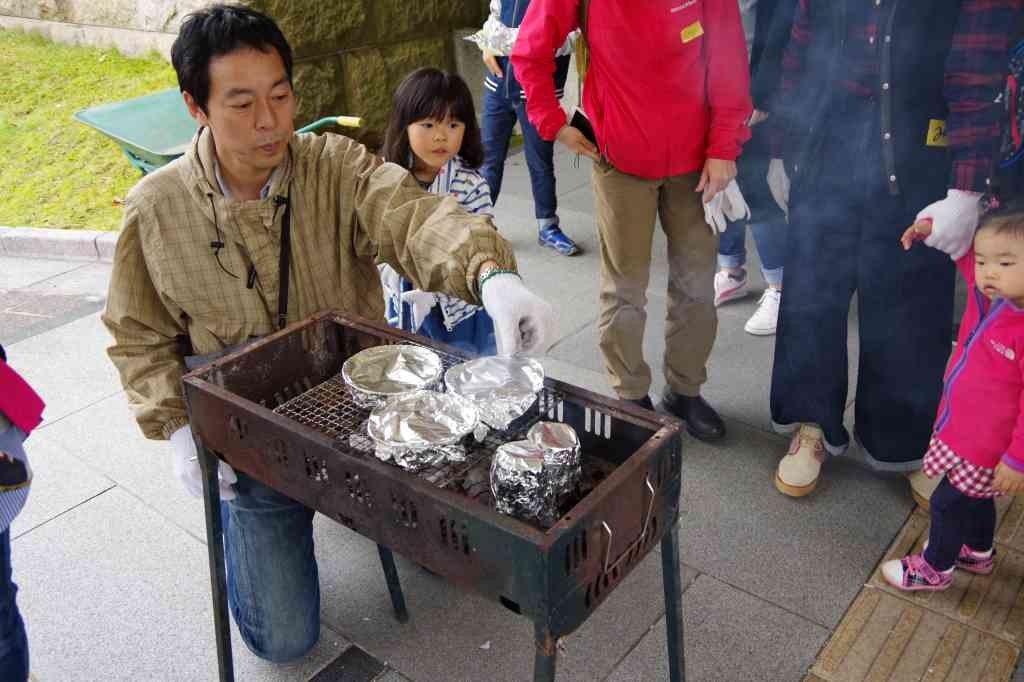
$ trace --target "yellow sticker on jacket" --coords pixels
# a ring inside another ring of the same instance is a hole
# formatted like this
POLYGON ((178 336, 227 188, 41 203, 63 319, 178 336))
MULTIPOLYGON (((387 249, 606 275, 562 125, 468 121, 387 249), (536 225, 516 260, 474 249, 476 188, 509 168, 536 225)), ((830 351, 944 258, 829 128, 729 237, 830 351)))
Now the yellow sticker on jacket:
POLYGON ((926 139, 926 146, 944 147, 948 146, 949 142, 946 133, 946 123, 944 120, 932 119, 929 122, 929 126, 926 139))
POLYGON ((690 42, 704 34, 703 28, 699 20, 687 26, 681 31, 681 41, 685 44, 690 42))

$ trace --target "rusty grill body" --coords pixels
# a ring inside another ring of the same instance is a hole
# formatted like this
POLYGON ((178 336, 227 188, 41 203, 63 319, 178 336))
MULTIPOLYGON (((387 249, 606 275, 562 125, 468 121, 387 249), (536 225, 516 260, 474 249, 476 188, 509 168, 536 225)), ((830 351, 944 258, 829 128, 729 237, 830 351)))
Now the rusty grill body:
MULTIPOLYGON (((503 432, 492 432, 484 442, 467 447, 467 461, 414 474, 375 459, 364 425, 368 412, 353 405, 338 374, 344 361, 363 348, 390 343, 417 343, 440 353, 446 368, 463 360, 458 351, 400 331, 336 313, 324 313, 290 327, 185 376, 184 385, 191 426, 203 456, 208 534, 215 602, 223 602, 223 560, 215 457, 378 543, 397 614, 404 617, 404 603, 388 547, 453 582, 495 600, 534 621, 537 641, 535 680, 554 679, 555 640, 577 629, 661 539, 672 680, 683 678, 677 529, 681 476, 680 423, 548 378, 535 406, 503 432), (492 452, 503 442, 519 439, 538 420, 561 421, 575 428, 581 440, 585 487, 581 498, 551 528, 541 529, 493 510, 488 477, 492 452)), ((231 677, 230 640, 218 633, 222 677, 231 677)), ((226 609, 218 617, 217 630, 227 629, 226 609)))

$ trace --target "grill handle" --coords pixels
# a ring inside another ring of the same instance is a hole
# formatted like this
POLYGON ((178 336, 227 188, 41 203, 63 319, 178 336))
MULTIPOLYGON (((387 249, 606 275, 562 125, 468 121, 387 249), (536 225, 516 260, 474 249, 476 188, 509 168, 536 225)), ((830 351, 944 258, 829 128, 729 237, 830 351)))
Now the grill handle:
MULTIPOLYGON (((649 526, 650 520, 653 514, 655 500, 657 496, 656 491, 650 479, 649 474, 645 478, 645 484, 651 495, 642 530, 637 540, 622 553, 621 557, 628 556, 630 549, 637 544, 641 544, 645 541, 649 526)), ((608 574, 614 567, 611 563, 611 555, 613 532, 607 522, 602 521, 601 526, 604 532, 607 533, 607 544, 605 554, 603 573, 608 574)))

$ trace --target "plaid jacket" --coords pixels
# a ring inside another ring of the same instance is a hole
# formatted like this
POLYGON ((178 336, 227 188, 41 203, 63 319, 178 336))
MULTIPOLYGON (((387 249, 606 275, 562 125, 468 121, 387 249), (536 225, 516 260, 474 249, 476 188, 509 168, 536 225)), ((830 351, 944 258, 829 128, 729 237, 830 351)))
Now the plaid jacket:
POLYGON ((353 140, 335 135, 295 135, 290 143, 288 155, 276 171, 268 198, 256 201, 231 201, 222 196, 215 177, 212 135, 201 128, 186 155, 142 180, 127 196, 122 234, 118 242, 104 322, 115 339, 109 351, 145 436, 164 439, 187 422, 181 382, 185 353, 208 354, 274 331, 278 296, 278 264, 283 211, 272 199, 277 196, 290 197, 292 243, 288 319, 293 322, 331 308, 373 319, 383 319, 383 299, 376 263, 388 263, 423 290, 443 292, 478 304, 476 275, 482 262, 495 259, 501 267, 516 268, 511 248, 486 216, 469 216, 454 200, 425 193, 405 169, 382 161, 353 140), (218 254, 210 243, 214 241, 224 242, 218 254))
MULTIPOLYGON (((948 185, 959 189, 982 192, 988 188, 1004 110, 997 99, 1002 90, 1007 70, 1007 53, 1018 14, 1024 10, 1024 0, 962 0, 951 44, 946 55, 934 55, 934 43, 911 46, 911 51, 928 57, 926 63, 943 57, 945 70, 943 94, 949 112, 945 128, 952 159, 952 170, 948 185)), ((847 4, 849 15, 846 25, 844 60, 836 84, 857 97, 880 97, 881 69, 880 62, 889 39, 884 23, 893 9, 893 0, 859 3, 843 0, 847 4)), ((790 40, 782 62, 781 100, 789 99, 813 61, 808 52, 812 38, 815 10, 820 13, 822 0, 799 0, 790 40)), ((904 2, 902 8, 911 16, 920 10, 916 3, 904 2)), ((896 21, 894 41, 902 40, 901 29, 907 28, 896 21)), ((896 131, 914 136, 923 139, 923 132, 916 131, 896 131)), ((935 42, 935 26, 925 33, 935 42)))

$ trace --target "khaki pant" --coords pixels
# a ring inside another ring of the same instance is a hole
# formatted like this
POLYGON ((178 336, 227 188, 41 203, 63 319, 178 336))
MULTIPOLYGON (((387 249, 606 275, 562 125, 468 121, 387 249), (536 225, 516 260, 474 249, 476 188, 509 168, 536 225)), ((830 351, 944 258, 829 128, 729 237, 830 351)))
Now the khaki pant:
POLYGON ((700 193, 694 192, 701 174, 691 173, 653 181, 620 172, 605 161, 594 165, 593 176, 601 254, 600 300, 600 346, 613 390, 623 399, 637 399, 649 394, 652 373, 642 353, 653 236, 658 215, 667 238, 669 272, 664 367, 666 381, 673 392, 696 397, 707 377, 706 364, 717 332, 717 317, 713 302, 713 286, 718 240, 705 222, 700 193))

